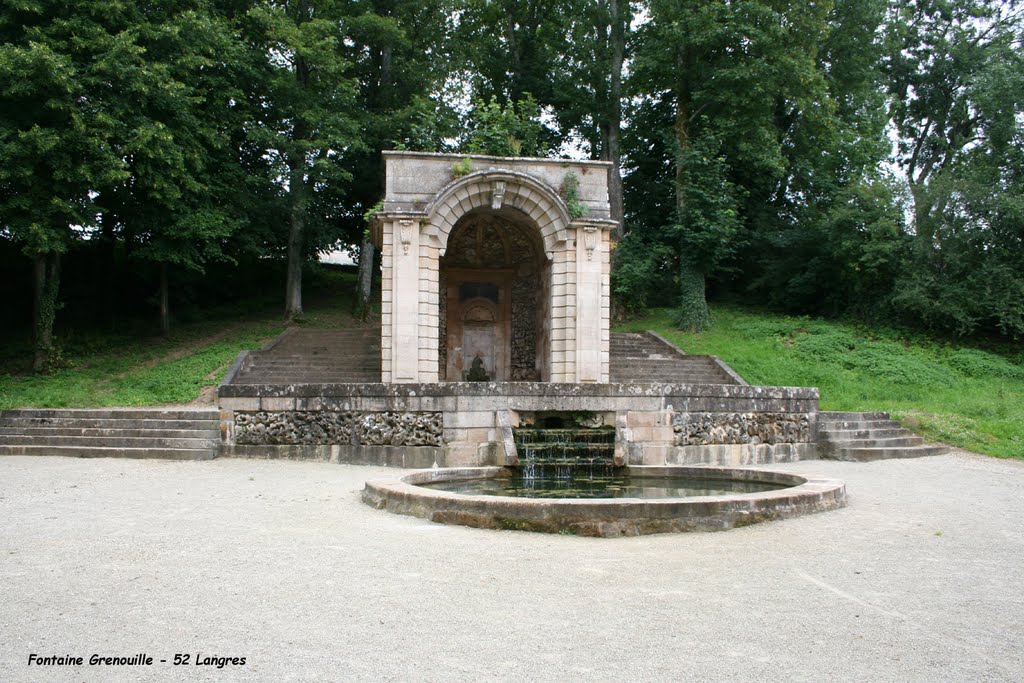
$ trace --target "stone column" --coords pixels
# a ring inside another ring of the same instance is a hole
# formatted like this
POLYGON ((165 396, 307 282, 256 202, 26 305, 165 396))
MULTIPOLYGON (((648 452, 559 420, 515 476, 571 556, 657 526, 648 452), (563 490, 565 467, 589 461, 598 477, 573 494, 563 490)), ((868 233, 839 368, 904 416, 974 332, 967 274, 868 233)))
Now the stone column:
POLYGON ((605 251, 603 243, 603 232, 599 227, 591 225, 581 225, 576 227, 576 383, 594 383, 602 381, 602 342, 603 264, 605 251))

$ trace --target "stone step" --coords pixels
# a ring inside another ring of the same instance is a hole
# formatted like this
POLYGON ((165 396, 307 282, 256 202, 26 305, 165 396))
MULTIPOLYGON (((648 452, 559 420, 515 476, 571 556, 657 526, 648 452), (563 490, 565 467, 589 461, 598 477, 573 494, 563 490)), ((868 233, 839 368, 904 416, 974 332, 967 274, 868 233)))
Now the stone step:
POLYGON ((825 438, 835 441, 839 441, 863 438, 884 438, 901 436, 910 434, 909 430, 899 427, 894 428, 854 429, 837 430, 829 429, 819 429, 819 433, 825 438))
POLYGON ((689 377, 636 378, 622 378, 610 377, 610 382, 617 384, 659 384, 682 385, 731 385, 736 383, 721 378, 711 379, 697 379, 689 377))
POLYGON ((240 376, 255 375, 277 375, 287 377, 296 377, 305 376, 312 377, 328 375, 341 376, 355 376, 362 377, 374 375, 380 375, 380 367, 362 370, 334 369, 326 369, 306 368, 289 370, 284 368, 276 369, 264 369, 258 368, 237 373, 240 376))
POLYGON ((708 365, 717 367, 717 365, 711 358, 704 356, 692 356, 688 357, 659 354, 658 357, 642 357, 611 354, 609 362, 627 363, 641 365, 647 365, 661 363, 669 363, 683 365, 708 365))
POLYGON ((889 414, 885 412, 852 412, 830 411, 821 411, 818 413, 819 421, 826 419, 836 421, 854 421, 877 420, 886 420, 890 418, 889 414))
POLYGON ((373 371, 347 372, 313 371, 298 371, 294 372, 282 371, 269 371, 263 372, 259 371, 240 373, 234 378, 240 383, 249 383, 258 382, 268 378, 272 378, 286 381, 307 381, 316 380, 325 381, 330 378, 338 378, 343 379, 348 378, 371 382, 374 377, 379 381, 382 372, 378 369, 373 371))
POLYGON ((258 367, 281 367, 290 368, 313 367, 363 367, 379 365, 381 361, 380 357, 338 359, 330 359, 310 357, 302 360, 260 359, 244 364, 245 368, 258 367))
POLYGON ((381 365, 369 368, 347 368, 343 366, 337 366, 320 368, 316 367, 276 368, 251 368, 239 371, 236 376, 274 374, 288 376, 333 374, 334 375, 352 375, 356 376, 379 375, 381 370, 381 365))
POLYGON ((901 428, 901 424, 893 420, 840 421, 822 421, 819 416, 819 430, 830 431, 853 430, 896 429, 901 428))
POLYGON ((24 417, 12 416, 6 412, 0 419, 0 426, 16 428, 23 427, 95 428, 118 429, 185 429, 189 430, 198 429, 202 430, 215 428, 219 430, 219 420, 185 420, 129 418, 125 419, 117 418, 95 418, 24 417))
POLYGON ((613 371, 646 372, 653 372, 669 370, 702 373, 708 373, 717 374, 721 373, 718 367, 713 365, 704 365, 663 362, 656 364, 640 365, 636 365, 632 363, 622 364, 611 363, 609 368, 613 371))
POLYGON ((712 377, 720 377, 724 378, 728 376, 710 368, 690 368, 667 365, 666 366, 649 368, 623 368, 612 366, 610 372, 622 375, 638 376, 666 374, 667 373, 700 375, 712 377))
POLYGON ((0 444, 0 456, 7 455, 56 456, 95 458, 101 457, 143 459, 200 460, 210 460, 216 456, 216 449, 163 448, 91 447, 63 446, 18 445, 0 444))
POLYGON ((159 408, 143 409, 47 409, 25 408, 0 411, 0 418, 5 417, 77 419, 164 419, 180 421, 185 420, 218 420, 218 412, 214 409, 165 409, 159 408))
POLYGON ((719 372, 710 368, 690 368, 669 365, 661 367, 637 369, 639 368, 620 368, 613 366, 610 368, 610 372, 623 375, 635 375, 635 376, 664 374, 668 373, 681 374, 687 374, 718 377, 728 377, 723 373, 719 372))
POLYGON ((380 354, 355 354, 347 356, 322 356, 310 355, 299 357, 286 357, 276 356, 250 357, 247 364, 307 365, 311 364, 324 365, 338 363, 346 364, 379 362, 381 358, 380 354))
POLYGON ((883 448, 885 447, 863 448, 838 448, 830 456, 838 460, 865 461, 872 461, 886 459, 893 459, 912 458, 946 454, 950 451, 946 446, 938 445, 923 445, 918 446, 883 448))
POLYGON ((859 439, 836 441, 829 441, 833 448, 849 449, 872 448, 888 448, 914 446, 923 445, 925 442, 923 438, 919 436, 909 434, 906 436, 879 438, 871 437, 859 439))
POLYGON ((310 360, 338 359, 343 360, 354 358, 367 358, 380 357, 380 349, 353 349, 327 353, 306 352, 302 353, 290 353, 258 352, 249 354, 249 360, 278 360, 298 362, 304 362, 310 360))
POLYGON ((719 376, 705 376, 680 373, 670 373, 646 375, 622 374, 611 373, 609 377, 610 381, 617 383, 685 383, 708 384, 731 384, 732 382, 726 378, 719 376))
POLYGON ((96 436, 36 435, 17 435, 6 435, 0 439, 0 444, 7 445, 80 447, 183 449, 212 449, 217 447, 219 440, 212 438, 165 438, 155 439, 146 437, 96 436))
POLYGON ((220 435, 219 427, 216 423, 213 428, 201 429, 148 429, 93 427, 72 427, 40 426, 22 427, 0 426, 0 439, 8 435, 41 436, 119 437, 130 437, 156 439, 170 438, 219 439, 220 435))

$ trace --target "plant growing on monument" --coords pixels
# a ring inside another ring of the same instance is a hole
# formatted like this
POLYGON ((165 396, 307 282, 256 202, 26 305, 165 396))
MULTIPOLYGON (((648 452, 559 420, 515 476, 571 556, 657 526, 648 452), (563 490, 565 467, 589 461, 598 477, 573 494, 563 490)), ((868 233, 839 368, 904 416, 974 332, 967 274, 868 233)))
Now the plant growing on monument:
POLYGON ((564 177, 560 189, 560 193, 566 203, 571 219, 575 220, 584 216, 587 212, 586 206, 581 202, 579 194, 579 181, 578 177, 574 171, 569 170, 564 177))
POLYGON ((463 177, 469 174, 473 171, 473 165, 472 160, 468 157, 466 157, 461 160, 456 162, 452 166, 452 174, 454 178, 458 178, 463 177))
POLYGON ((539 106, 531 96, 527 95, 520 101, 501 104, 495 99, 484 100, 474 99, 465 125, 468 132, 460 145, 461 150, 469 153, 502 156, 541 156, 544 152, 545 129, 540 120, 539 106))

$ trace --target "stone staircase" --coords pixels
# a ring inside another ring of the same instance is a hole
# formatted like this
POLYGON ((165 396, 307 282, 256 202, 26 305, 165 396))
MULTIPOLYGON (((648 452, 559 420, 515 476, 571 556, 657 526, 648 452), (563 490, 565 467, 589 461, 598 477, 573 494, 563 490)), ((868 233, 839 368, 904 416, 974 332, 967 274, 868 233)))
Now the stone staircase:
POLYGON ((610 337, 610 381, 614 383, 663 383, 686 384, 745 384, 741 378, 712 356, 691 356, 651 333, 612 333, 610 337))
POLYGON ((380 382, 381 374, 380 328, 355 328, 339 330, 309 330, 290 328, 272 344, 259 351, 250 352, 245 355, 236 373, 227 379, 229 384, 266 384, 369 383, 380 382))
POLYGON ((821 457, 838 460, 869 461, 896 458, 908 458, 946 454, 949 449, 942 445, 927 444, 921 437, 914 434, 889 417, 888 413, 818 412, 818 440, 821 457))
MULTIPOLYGON (((229 373, 225 383, 235 385, 274 385, 340 383, 374 383, 380 381, 381 354, 379 328, 354 328, 342 330, 308 330, 292 328, 264 349, 243 354, 234 373, 229 373)), ((700 384, 743 384, 743 380, 712 356, 691 356, 650 333, 612 333, 610 339, 610 381, 617 382, 700 384)))
POLYGON ((182 460, 207 460, 216 457, 220 441, 219 415, 216 409, 28 409, 0 411, 0 455, 37 455, 83 457, 152 458, 182 460))

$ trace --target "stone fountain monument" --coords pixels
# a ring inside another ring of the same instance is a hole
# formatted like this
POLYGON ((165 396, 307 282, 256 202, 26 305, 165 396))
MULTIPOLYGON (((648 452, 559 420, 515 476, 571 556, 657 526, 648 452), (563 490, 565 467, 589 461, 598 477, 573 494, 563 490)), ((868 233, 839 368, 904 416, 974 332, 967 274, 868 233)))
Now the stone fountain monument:
POLYGON ((218 390, 225 452, 260 457, 298 457, 406 467, 516 465, 524 439, 514 431, 529 427, 605 429, 608 437, 581 439, 586 444, 606 443, 608 459, 619 465, 736 464, 783 462, 815 456, 816 388, 752 387, 715 357, 690 356, 653 334, 610 333, 610 260, 612 249, 606 162, 386 151, 386 196, 371 230, 382 255, 380 328, 343 331, 290 331, 264 350, 242 353, 218 390))

